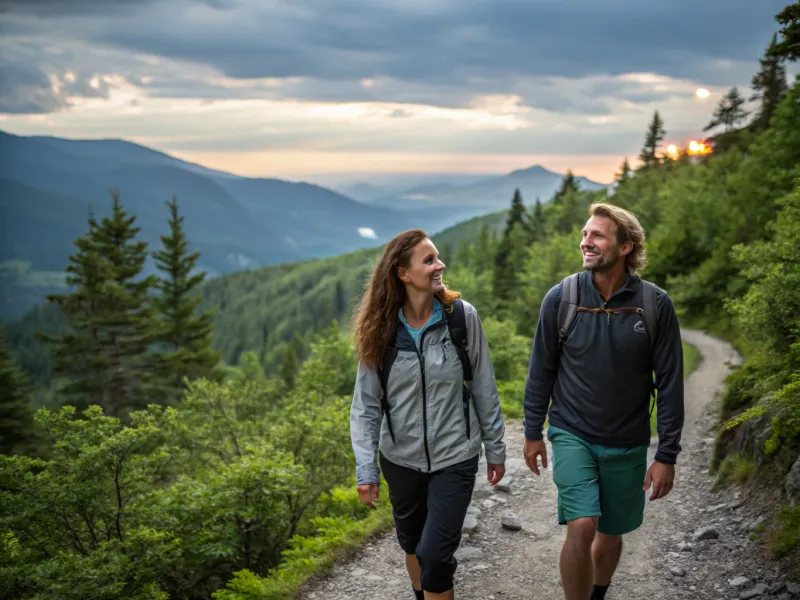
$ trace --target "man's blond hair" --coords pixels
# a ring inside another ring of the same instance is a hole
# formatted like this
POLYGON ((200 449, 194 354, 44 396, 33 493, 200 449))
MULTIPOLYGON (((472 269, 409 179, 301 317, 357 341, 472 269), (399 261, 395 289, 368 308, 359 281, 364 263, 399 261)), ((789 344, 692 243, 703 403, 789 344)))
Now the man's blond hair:
POLYGON ((626 258, 627 267, 632 273, 637 274, 644 268, 647 263, 646 251, 644 246, 646 234, 638 219, 629 211, 607 203, 593 203, 588 207, 589 216, 608 217, 617 225, 617 242, 621 244, 631 240, 633 248, 626 258))

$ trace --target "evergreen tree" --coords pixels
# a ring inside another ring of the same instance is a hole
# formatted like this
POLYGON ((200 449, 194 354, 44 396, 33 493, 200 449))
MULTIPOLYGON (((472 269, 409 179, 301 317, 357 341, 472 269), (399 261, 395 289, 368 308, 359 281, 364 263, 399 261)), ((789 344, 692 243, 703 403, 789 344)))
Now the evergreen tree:
POLYGON ((0 454, 12 454, 28 448, 32 442, 33 432, 33 415, 28 399, 32 389, 27 377, 21 372, 10 355, 6 344, 4 327, 0 326, 0 454))
POLYGON ((118 192, 112 192, 112 214, 99 222, 90 214, 88 234, 74 242, 79 251, 69 259, 67 283, 75 287, 71 294, 47 296, 49 300, 59 305, 69 322, 69 333, 59 337, 40 336, 53 345, 53 373, 65 383, 59 392, 63 400, 81 407, 91 404, 100 404, 110 415, 141 407, 143 396, 143 359, 151 334, 149 328, 152 322, 148 304, 148 293, 154 282, 154 277, 140 277, 147 255, 147 243, 134 240, 140 229, 134 226, 136 216, 129 216, 120 202, 118 192))
POLYGON ((102 256, 98 252, 94 239, 98 224, 90 208, 87 233, 73 242, 78 250, 70 256, 66 272, 65 282, 73 291, 68 294, 50 294, 45 297, 57 306, 67 323, 67 331, 60 336, 52 336, 37 332, 38 339, 51 345, 52 365, 51 374, 61 401, 82 409, 91 404, 105 405, 105 394, 109 384, 110 357, 102 352, 102 331, 99 321, 103 308, 103 293, 102 288, 106 275, 106 270, 102 256))
POLYGON ((335 318, 340 321, 345 314, 347 307, 347 303, 343 287, 341 281, 337 281, 336 283, 334 301, 334 306, 335 318))
POLYGON ((477 275, 494 269, 494 240, 487 224, 482 224, 475 242, 473 255, 474 261, 474 266, 477 275))
POLYGON ((774 50, 777 43, 777 34, 774 34, 764 58, 760 59, 761 67, 760 71, 753 76, 751 86, 754 91, 750 101, 758 100, 760 104, 759 111, 753 122, 753 127, 758 130, 765 129, 769 126, 770 119, 774 111, 787 92, 788 88, 783 58, 775 55, 774 50))
POLYGON ((512 199, 511 206, 506 222, 504 233, 505 237, 509 234, 512 228, 517 225, 524 226, 525 213, 525 209, 519 188, 516 188, 512 199))
POLYGON ((748 113, 743 107, 745 101, 739 92, 737 87, 733 86, 728 92, 720 101, 712 113, 713 118, 703 130, 706 131, 713 129, 721 125, 725 126, 725 132, 731 132, 736 126, 736 125, 747 117, 748 113))
POLYGON ((626 181, 631 177, 631 170, 627 156, 620 167, 620 171, 615 174, 615 182, 619 185, 623 184, 626 181))
POLYGON ((560 204, 566 196, 571 193, 576 193, 580 191, 580 189, 576 179, 570 169, 568 169, 559 189, 555 194, 552 201, 553 204, 560 204))
POLYGON ((546 232, 546 222, 542 204, 539 198, 537 197, 532 213, 527 219, 529 238, 529 244, 532 244, 545 238, 546 232))
POLYGON ((161 294, 151 300, 156 317, 152 341, 161 346, 161 352, 151 355, 148 361, 152 364, 151 393, 157 393, 156 402, 163 393, 163 402, 173 403, 180 398, 184 388, 184 378, 192 381, 199 378, 210 377, 220 360, 220 353, 211 349, 212 335, 212 311, 196 314, 202 298, 196 291, 205 278, 205 272, 194 272, 200 252, 195 251, 190 253, 187 239, 183 226, 184 217, 180 216, 177 199, 171 201, 166 203, 170 213, 169 225, 170 234, 160 236, 162 249, 152 254, 157 267, 163 274, 154 284, 161 294))
POLYGON ((514 264, 513 258, 519 250, 518 246, 525 246, 525 209, 519 189, 516 189, 512 200, 503 235, 495 255, 494 282, 494 290, 498 300, 501 304, 510 299, 517 286, 520 265, 514 264))
POLYGON ((796 0, 794 4, 788 5, 779 13, 775 17, 776 21, 783 26, 780 31, 782 38, 781 42, 775 45, 772 51, 773 56, 780 57, 790 61, 795 61, 800 59, 800 0, 796 0))
POLYGON ((300 363, 295 350, 295 346, 292 342, 285 346, 285 348, 280 369, 280 375, 289 390, 294 388, 296 377, 300 367, 300 363))
POLYGON ((648 128, 644 145, 640 153, 639 157, 645 167, 659 163, 660 159, 657 152, 666 134, 663 122, 657 109, 648 128))

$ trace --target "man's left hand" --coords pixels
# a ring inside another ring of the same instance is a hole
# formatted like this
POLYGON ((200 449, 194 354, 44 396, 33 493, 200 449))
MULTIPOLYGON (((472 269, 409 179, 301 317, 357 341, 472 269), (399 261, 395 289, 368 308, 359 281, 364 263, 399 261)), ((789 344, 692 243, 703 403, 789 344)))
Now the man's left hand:
POLYGON ((671 464, 667 464, 658 462, 653 462, 647 472, 644 484, 643 490, 647 491, 652 485, 653 489, 649 499, 651 501, 665 497, 672 490, 675 473, 675 466, 671 464))

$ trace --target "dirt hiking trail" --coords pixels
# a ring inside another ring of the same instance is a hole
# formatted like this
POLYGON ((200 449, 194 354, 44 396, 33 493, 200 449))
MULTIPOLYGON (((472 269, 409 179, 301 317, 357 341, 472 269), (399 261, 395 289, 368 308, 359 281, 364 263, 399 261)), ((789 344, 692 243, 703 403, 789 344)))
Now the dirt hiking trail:
MULTIPOLYGON (((784 600, 794 597, 798 587, 784 579, 761 558, 761 551, 748 539, 749 527, 759 519, 758 507, 747 507, 734 488, 713 494, 707 464, 713 441, 714 417, 723 382, 732 365, 742 360, 730 345, 698 331, 682 331, 683 339, 699 348, 702 358, 700 365, 686 381, 686 416, 674 490, 665 498, 646 505, 643 527, 625 536, 622 557, 606 599, 611 600, 669 599, 778 598, 784 600)), ((523 433, 521 421, 508 421, 505 428, 508 451, 506 478, 493 490, 486 483, 485 461, 481 465, 458 556, 456 599, 475 600, 558 600, 563 598, 558 569, 558 559, 566 529, 556 523, 556 491, 550 468, 537 477, 522 462, 523 433)), ((403 555, 393 530, 372 540, 348 561, 334 566, 327 575, 309 583, 298 597, 302 600, 410 600, 414 598, 403 563, 403 555)), ((649 453, 651 461, 656 447, 652 442, 649 453)))

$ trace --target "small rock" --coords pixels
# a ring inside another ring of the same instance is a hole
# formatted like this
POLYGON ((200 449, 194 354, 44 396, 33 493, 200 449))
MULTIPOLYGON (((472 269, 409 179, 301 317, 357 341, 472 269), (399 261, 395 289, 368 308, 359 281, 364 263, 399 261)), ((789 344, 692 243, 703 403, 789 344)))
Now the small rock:
POLYGON ((670 569, 670 573, 674 576, 679 577, 683 577, 686 575, 686 571, 683 568, 679 567, 673 567, 670 569))
POLYGON ((677 546, 679 551, 684 552, 691 552, 693 548, 692 544, 688 542, 680 542, 677 546))
POLYGON ((791 582, 787 582, 786 587, 787 592, 792 595, 795 596, 800 596, 800 585, 791 582))
POLYGON ((480 548, 469 546, 462 546, 456 551, 455 556, 457 560, 462 561, 466 561, 475 560, 483 556, 483 552, 480 548))
POLYGON ((706 511, 708 513, 713 513, 723 509, 727 507, 727 503, 722 503, 707 508, 706 511))
POLYGON ((705 526, 696 530, 693 535, 693 540, 696 542, 704 540, 715 539, 719 537, 719 534, 716 528, 712 526, 705 526))
POLYGON ((493 499, 497 502, 503 505, 507 504, 508 503, 508 499, 506 497, 502 496, 497 496, 493 499))
POLYGON ((769 594, 778 594, 787 590, 787 586, 786 582, 779 582, 772 585, 769 589, 769 594))
POLYGON ((508 530, 517 531, 522 529, 522 524, 520 519, 516 515, 508 513, 502 516, 501 519, 501 526, 508 530))
POLYGON ((767 592, 767 588, 766 584, 760 583, 754 587, 741 593, 739 597, 742 600, 746 600, 760 596, 767 592))
POLYGON ((736 588, 744 587, 750 584, 750 580, 746 577, 742 576, 738 576, 733 579, 729 580, 729 586, 736 588))
POLYGON ((493 487, 498 491, 507 493, 511 491, 510 485, 512 481, 512 477, 507 474, 493 487))
POLYGON ((468 513, 465 518, 462 528, 462 532, 466 533, 470 533, 474 531, 478 526, 478 522, 477 517, 473 514, 468 513))
POLYGON ((482 504, 485 508, 491 510, 495 505, 495 500, 491 498, 490 498, 483 500, 482 504))
POLYGON ((762 516, 758 517, 755 521, 751 522, 749 526, 748 527, 748 531, 753 532, 766 522, 766 517, 762 515, 762 516))

